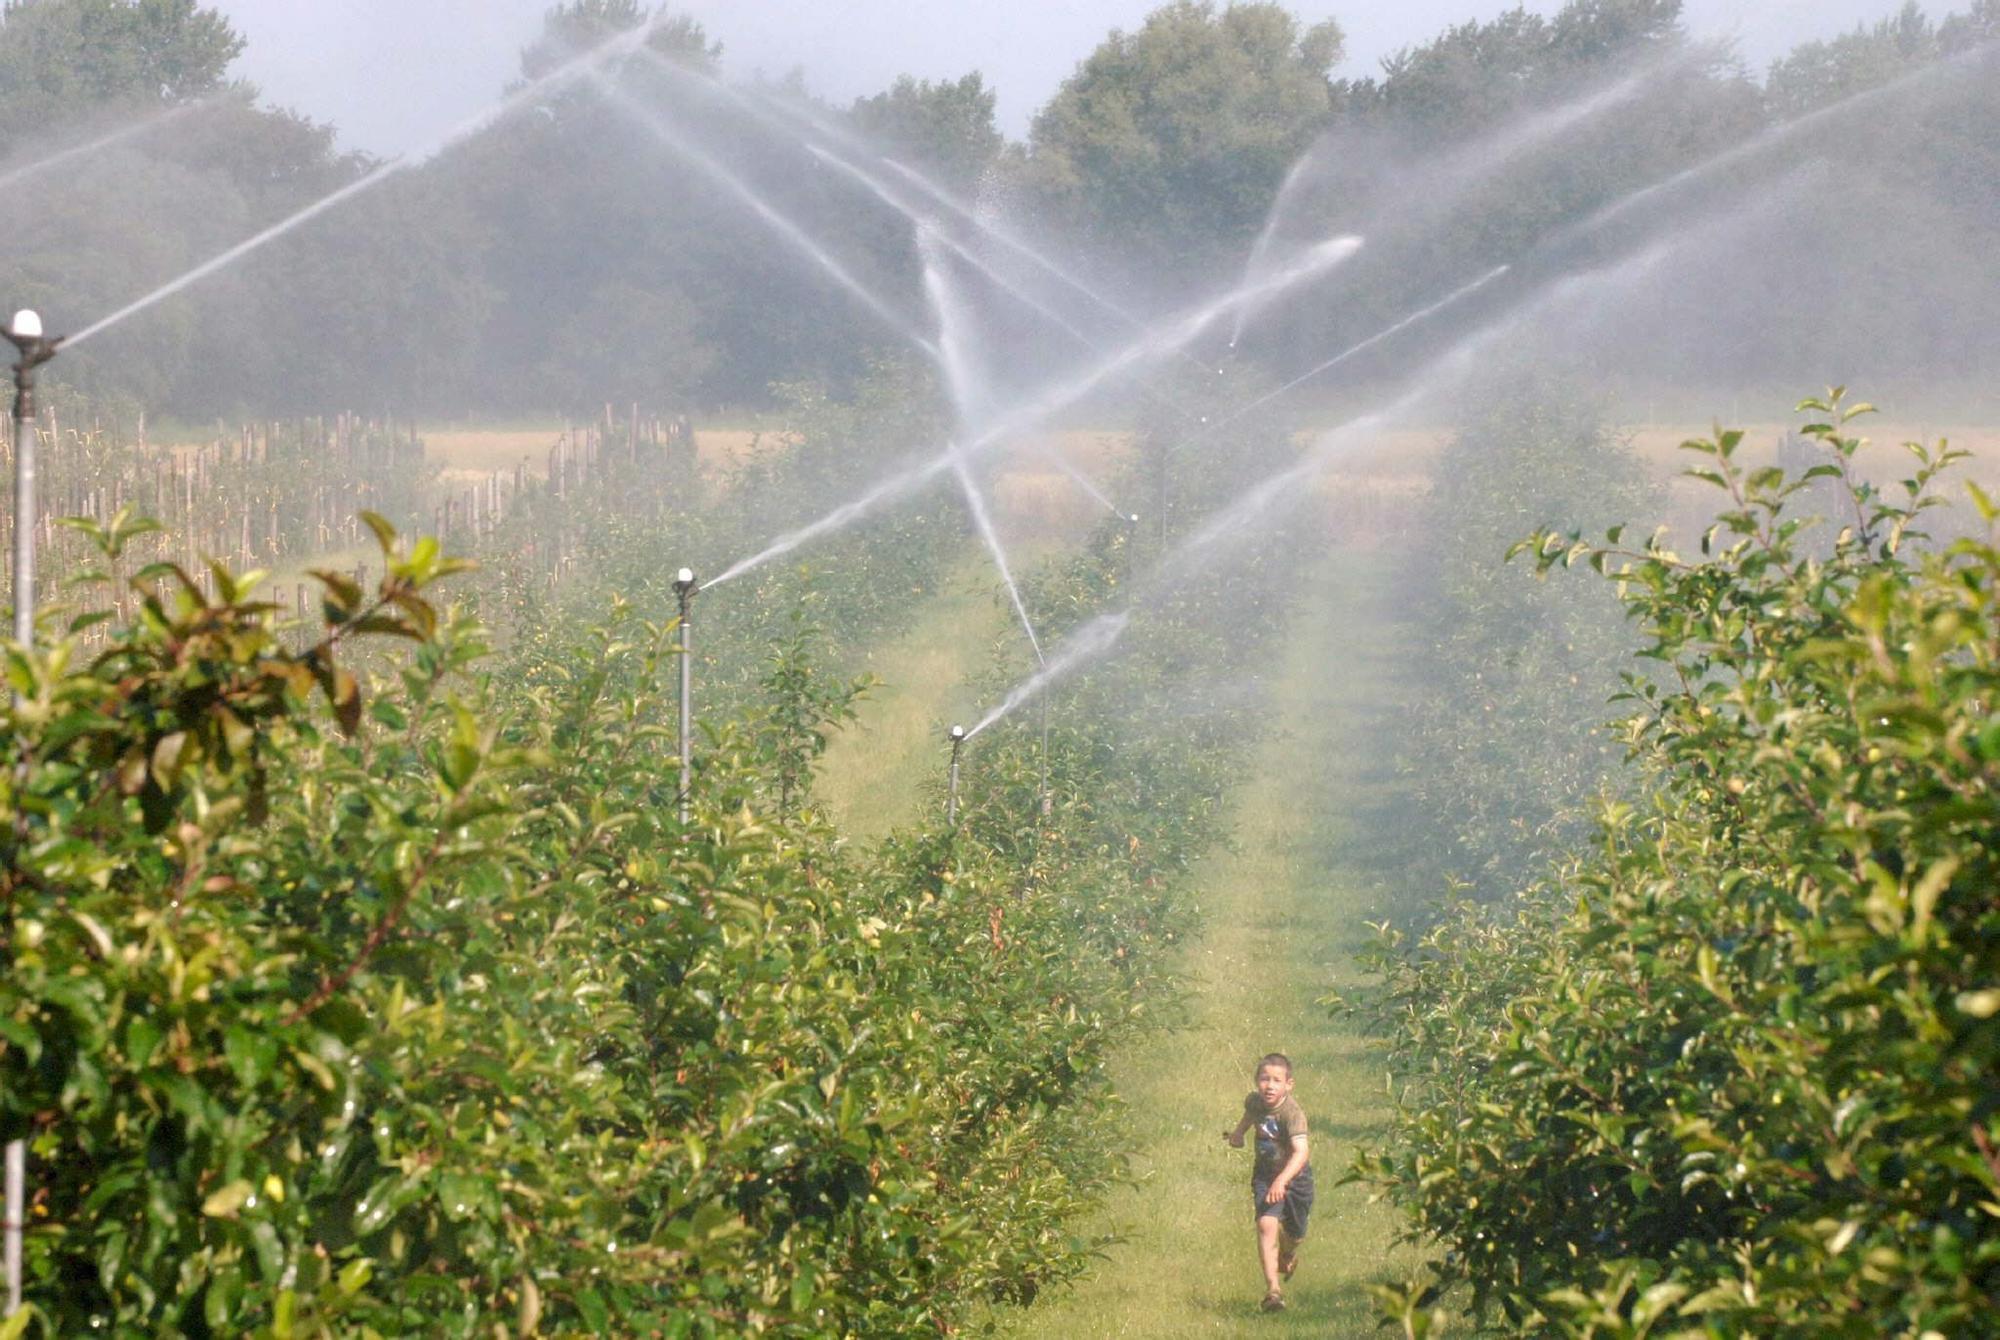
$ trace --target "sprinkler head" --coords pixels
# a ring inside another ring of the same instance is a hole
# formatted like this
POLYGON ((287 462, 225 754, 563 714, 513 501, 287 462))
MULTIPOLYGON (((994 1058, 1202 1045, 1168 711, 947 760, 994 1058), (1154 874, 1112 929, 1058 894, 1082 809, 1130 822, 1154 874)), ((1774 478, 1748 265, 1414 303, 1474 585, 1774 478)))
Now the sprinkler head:
POLYGON ((1136 528, 1140 523, 1140 514, 1135 512, 1128 515, 1125 519, 1128 525, 1136 528))
POLYGON ((963 742, 967 737, 966 728, 961 725, 953 725, 949 731, 949 737, 955 746, 963 742))
POLYGON ((677 593, 684 597, 691 595, 695 590, 697 585, 695 575, 691 568, 683 567, 678 570, 673 586, 677 593))
POLYGON ((27 372, 52 358, 65 337, 46 338, 42 321, 36 310, 24 308, 16 312, 4 333, 7 339, 16 346, 21 356, 16 366, 18 371, 27 372))

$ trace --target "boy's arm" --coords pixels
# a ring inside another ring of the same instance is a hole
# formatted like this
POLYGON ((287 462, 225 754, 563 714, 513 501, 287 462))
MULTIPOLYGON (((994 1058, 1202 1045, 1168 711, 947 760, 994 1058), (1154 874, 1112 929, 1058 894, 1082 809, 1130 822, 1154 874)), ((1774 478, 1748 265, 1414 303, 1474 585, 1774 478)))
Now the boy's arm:
POLYGON ((1291 1156, 1271 1182, 1266 1195, 1267 1202, 1275 1204, 1283 1200, 1290 1183, 1309 1160, 1308 1136, 1302 1133, 1294 1137, 1291 1156))
POLYGON ((1245 1135, 1252 1124, 1252 1118, 1246 1113, 1241 1119, 1235 1128, 1223 1134, 1224 1140, 1233 1147, 1239 1148, 1243 1146, 1245 1135))

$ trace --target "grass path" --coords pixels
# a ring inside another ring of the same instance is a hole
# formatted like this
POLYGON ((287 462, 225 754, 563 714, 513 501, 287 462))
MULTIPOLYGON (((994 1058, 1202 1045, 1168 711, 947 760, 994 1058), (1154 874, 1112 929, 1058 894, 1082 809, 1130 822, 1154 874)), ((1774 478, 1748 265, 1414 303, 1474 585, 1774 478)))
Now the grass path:
POLYGON ((873 652, 864 668, 883 681, 862 703, 857 720, 833 738, 823 758, 814 793, 843 831, 856 840, 876 840, 910 817, 925 792, 925 784, 942 778, 948 750, 943 733, 953 721, 975 715, 978 707, 971 683, 990 655, 994 640, 1008 624, 983 556, 963 562, 907 633, 873 652))
POLYGON ((1361 1037, 1314 1002, 1356 981, 1351 958, 1377 905, 1371 832, 1388 795, 1382 762, 1368 752, 1381 716, 1393 707, 1392 624, 1384 603, 1386 560, 1349 554, 1332 558, 1311 582, 1293 632, 1272 716, 1281 726, 1262 742, 1238 803, 1237 850, 1213 855, 1198 874, 1207 932, 1188 952, 1191 999, 1186 1026, 1148 1037, 1113 1068, 1126 1102, 1136 1184, 1116 1194, 1092 1229, 1121 1236, 1097 1271, 1074 1290, 1009 1318, 1002 1333, 1018 1337, 1374 1337, 1378 1334, 1364 1285, 1402 1273, 1390 1250, 1395 1219, 1356 1187, 1335 1186, 1353 1149, 1387 1114, 1382 1072, 1361 1037), (1254 1059, 1266 1050, 1288 1051, 1297 1065, 1297 1096, 1309 1115, 1318 1199, 1286 1314, 1259 1314, 1262 1285, 1253 1254, 1247 1154, 1226 1148, 1219 1135, 1239 1114, 1254 1059))

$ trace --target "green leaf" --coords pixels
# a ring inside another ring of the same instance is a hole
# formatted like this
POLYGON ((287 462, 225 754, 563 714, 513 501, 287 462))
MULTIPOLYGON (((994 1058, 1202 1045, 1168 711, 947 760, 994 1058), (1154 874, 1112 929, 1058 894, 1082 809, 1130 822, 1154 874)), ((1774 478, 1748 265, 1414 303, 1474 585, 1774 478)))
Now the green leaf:
POLYGON ((226 1059, 242 1085, 249 1089, 256 1089, 272 1074, 278 1057, 279 1045, 276 1039, 263 1029, 245 1025, 233 1025, 225 1032, 224 1047, 226 1059))
POLYGON ((254 1186, 246 1179, 238 1179, 228 1183, 205 1198, 202 1204, 202 1213, 210 1217, 231 1219, 235 1218, 254 1193, 254 1186))

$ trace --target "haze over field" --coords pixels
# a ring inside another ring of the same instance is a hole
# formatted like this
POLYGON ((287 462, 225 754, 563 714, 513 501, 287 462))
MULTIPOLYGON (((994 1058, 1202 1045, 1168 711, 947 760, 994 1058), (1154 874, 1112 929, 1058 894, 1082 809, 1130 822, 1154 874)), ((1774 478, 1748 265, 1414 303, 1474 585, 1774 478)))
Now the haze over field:
MULTIPOLYGON (((546 7, 540 0, 427 0, 415 5, 383 0, 352 0, 338 6, 302 5, 293 0, 232 0, 216 6, 249 41, 232 74, 258 84, 275 102, 336 126, 346 146, 386 155, 412 147, 470 112, 511 72, 517 51, 534 36, 546 7)), ((996 123, 1011 137, 1026 134, 1032 115, 1111 28, 1136 28, 1154 6, 1143 0, 1028 0, 1001 6, 875 0, 831 6, 800 0, 768 0, 747 4, 699 0, 677 8, 705 23, 739 73, 782 77, 797 69, 817 95, 844 103, 887 87, 903 74, 936 81, 978 70, 996 93, 996 123)), ((1687 27, 1696 37, 1732 39, 1748 67, 1757 71, 1799 43, 1887 17, 1898 7, 1890 0, 1771 0, 1746 6, 1729 0, 1693 0, 1682 8, 1687 27)), ((1336 19, 1348 38, 1336 75, 1366 78, 1398 51, 1427 41, 1447 25, 1492 19, 1512 6, 1487 0, 1425 0, 1392 6, 1309 0, 1288 8, 1306 20, 1336 19)), ((1934 19, 1949 7, 1934 3, 1921 7, 1934 19)), ((1544 2, 1527 8, 1543 15, 1557 7, 1544 2)))

